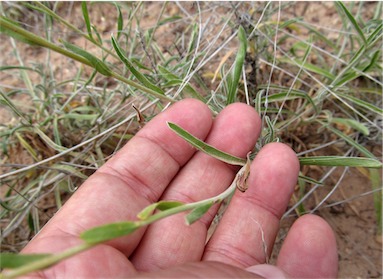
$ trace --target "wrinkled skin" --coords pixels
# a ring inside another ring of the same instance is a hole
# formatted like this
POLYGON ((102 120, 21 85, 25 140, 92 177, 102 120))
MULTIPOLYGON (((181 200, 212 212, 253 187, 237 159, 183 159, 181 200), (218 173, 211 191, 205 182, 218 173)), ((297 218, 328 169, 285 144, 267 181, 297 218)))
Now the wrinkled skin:
MULTIPOLYGON (((286 208, 296 182, 299 170, 299 163, 295 154, 288 146, 280 143, 272 143, 263 147, 252 163, 248 180, 249 189, 244 193, 236 192, 225 214, 209 242, 205 243, 207 230, 218 208, 214 205, 203 218, 190 226, 185 225, 183 213, 159 221, 128 236, 119 238, 98 246, 60 263, 53 267, 33 274, 32 277, 58 278, 155 277, 193 277, 198 278, 221 277, 241 278, 245 277, 288 278, 328 278, 337 276, 337 249, 334 235, 328 224, 319 217, 312 215, 301 216, 292 226, 284 242, 275 266, 265 264, 266 254, 270 254, 279 226, 279 220, 286 208)), ((86 229, 112 222, 134 220, 138 212, 148 205, 159 200, 196 201, 219 194, 230 184, 238 168, 226 164, 196 150, 167 127, 166 121, 174 122, 197 137, 218 148, 236 156, 243 157, 252 149, 260 133, 261 121, 254 109, 244 104, 234 104, 227 106, 214 120, 207 106, 196 100, 188 99, 176 103, 149 122, 110 160, 88 179, 34 239, 28 244, 23 253, 59 252, 81 243, 78 235, 86 229)))

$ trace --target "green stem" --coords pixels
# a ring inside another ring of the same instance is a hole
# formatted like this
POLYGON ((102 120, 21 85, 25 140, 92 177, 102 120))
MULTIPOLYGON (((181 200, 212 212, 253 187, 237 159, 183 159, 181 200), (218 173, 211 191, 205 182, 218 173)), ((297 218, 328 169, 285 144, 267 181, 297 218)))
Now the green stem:
POLYGON ((103 46, 85 33, 83 32, 73 25, 58 15, 50 9, 41 3, 37 1, 38 2, 32 2, 32 4, 27 4, 27 6, 45 13, 51 16, 62 23, 69 28, 82 36, 82 37, 91 42, 118 60, 118 56, 103 46))
POLYGON ((210 203, 218 203, 222 201, 226 198, 230 196, 235 191, 239 177, 241 177, 245 170, 245 166, 243 166, 238 172, 231 185, 223 192, 216 196, 200 201, 179 206, 169 209, 160 212, 151 216, 146 219, 141 221, 136 221, 140 226, 144 226, 149 225, 154 222, 159 220, 170 216, 176 214, 186 211, 191 210, 210 203))
POLYGON ((2 16, 0 16, 0 26, 10 30, 20 35, 25 38, 29 41, 37 45, 50 49, 66 56, 80 62, 89 66, 92 66, 90 62, 86 59, 83 57, 73 53, 54 44, 40 37, 39 37, 32 33, 24 29, 19 27, 13 23, 9 21, 6 17, 2 16))
POLYGON ((0 279, 8 279, 15 278, 19 276, 23 275, 39 270, 52 266, 63 260, 73 256, 89 249, 96 245, 92 244, 84 243, 80 245, 69 249, 61 253, 53 255, 31 263, 10 271, 5 272, 2 274, 0 274, 0 279))
MULTIPOLYGON (((39 37, 34 34, 19 27, 8 20, 4 17, 0 15, 0 26, 8 29, 20 35, 25 38, 29 41, 33 43, 52 50, 68 57, 79 62, 94 68, 90 61, 83 57, 67 50, 52 43, 40 37, 39 37)), ((174 99, 158 93, 146 87, 128 79, 122 76, 117 73, 112 71, 111 74, 116 79, 121 81, 146 93, 162 100, 173 103, 176 102, 174 99)))
MULTIPOLYGON (((87 250, 103 242, 91 243, 84 243, 78 246, 69 249, 59 254, 56 254, 46 258, 44 258, 2 274, 0 274, 0 279, 8 279, 17 277, 23 275, 52 266, 63 260, 82 252, 87 250)), ((206 204, 213 203, 218 203, 233 194, 236 188, 236 184, 239 177, 243 174, 245 170, 245 166, 239 170, 231 185, 223 192, 218 195, 211 198, 196 202, 187 204, 160 212, 147 218, 146 220, 136 221, 136 222, 139 227, 143 227, 151 224, 159 220, 170 216, 176 214, 186 211, 194 209, 206 204)))
POLYGON ((157 98, 167 102, 174 103, 177 101, 165 95, 159 93, 151 89, 137 83, 122 76, 115 72, 112 72, 111 75, 116 79, 121 81, 138 89, 157 98))

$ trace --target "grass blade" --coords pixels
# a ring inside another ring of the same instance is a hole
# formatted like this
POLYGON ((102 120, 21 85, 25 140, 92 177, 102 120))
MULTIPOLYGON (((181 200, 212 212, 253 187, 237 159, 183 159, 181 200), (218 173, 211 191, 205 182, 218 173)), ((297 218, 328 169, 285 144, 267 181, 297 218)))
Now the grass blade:
POLYGON ((22 29, 23 28, 19 27, 18 23, 5 17, 1 16, 0 29, 0 33, 3 33, 19 41, 32 45, 39 45, 33 40, 31 40, 27 37, 23 35, 25 34, 19 34, 21 33, 17 32, 17 29, 22 29), (8 28, 9 25, 15 27, 16 29, 16 30, 13 28, 8 28))
POLYGON ((369 64, 361 71, 366 73, 372 69, 378 64, 379 60, 379 59, 381 52, 380 50, 376 50, 372 56, 372 57, 369 64))
POLYGON ((74 45, 67 42, 63 41, 64 46, 68 49, 81 56, 88 60, 91 65, 101 74, 107 76, 111 76, 112 72, 109 68, 105 63, 93 55, 86 51, 74 45))
POLYGON ((319 121, 324 127, 332 132, 344 140, 349 144, 354 147, 358 150, 363 154, 368 157, 374 159, 375 157, 374 155, 363 146, 354 141, 352 138, 346 135, 337 129, 329 125, 324 125, 324 123, 319 121))
POLYGON ((374 43, 380 39, 381 41, 383 27, 383 23, 381 23, 375 30, 374 32, 370 34, 367 40, 368 47, 369 46, 370 46, 374 44, 374 43))
POLYGON ((312 184, 322 185, 323 183, 310 177, 299 174, 298 180, 300 181, 298 182, 303 182, 307 183, 312 184))
POLYGON ((198 25, 196 24, 194 24, 192 28, 192 33, 191 35, 189 44, 186 55, 186 61, 189 61, 191 59, 193 50, 194 50, 197 43, 198 35, 198 25))
POLYGON ((229 164, 236 165, 244 166, 246 164, 246 160, 229 154, 219 150, 209 145, 197 138, 192 135, 182 128, 175 124, 170 122, 166 122, 171 130, 172 130, 178 135, 188 142, 194 147, 203 152, 213 157, 229 164))
POLYGON ((36 126, 33 127, 34 132, 38 134, 39 136, 43 141, 46 144, 53 149, 59 152, 62 152, 67 150, 67 148, 58 145, 53 141, 42 131, 36 126))
POLYGON ((8 98, 8 96, 0 90, 0 104, 2 104, 8 106, 13 112, 13 113, 21 118, 24 125, 30 125, 30 119, 29 121, 20 110, 13 104, 12 100, 8 98))
POLYGON ((230 84, 229 85, 229 90, 226 103, 227 105, 233 103, 236 99, 236 95, 240 78, 246 54, 247 44, 246 32, 242 26, 241 25, 238 31, 238 36, 240 43, 239 49, 236 58, 230 84))
POLYGON ((375 113, 379 114, 383 114, 383 109, 372 104, 368 102, 362 100, 358 98, 350 96, 346 94, 341 93, 337 93, 338 95, 339 96, 346 99, 363 108, 375 113))
MULTIPOLYGON (((378 234, 382 234, 382 196, 383 194, 382 189, 379 191, 374 193, 374 205, 376 214, 377 226, 377 230, 378 234)), ((382 187, 382 183, 380 173, 378 170, 374 169, 370 169, 370 177, 373 190, 374 189, 378 189, 382 187)))
POLYGON ((311 97, 307 94, 306 93, 293 90, 289 91, 291 92, 283 92, 275 94, 270 95, 266 98, 267 97, 261 97, 261 103, 265 103, 267 99, 268 103, 281 101, 288 100, 293 100, 298 98, 302 98, 307 100, 312 106, 317 113, 318 111, 318 109, 311 97))
POLYGON ((350 12, 341 1, 334 2, 343 12, 349 20, 351 24, 354 28, 365 45, 367 44, 367 41, 362 30, 356 20, 350 12))
MULTIPOLYGON (((158 68, 160 75, 167 81, 163 86, 163 87, 172 86, 182 85, 184 81, 174 74, 164 67, 160 65, 159 64, 158 68)), ((187 93, 196 98, 206 103, 206 101, 202 95, 188 83, 188 84, 185 85, 183 90, 187 93)))
POLYGON ((22 136, 17 132, 15 134, 21 145, 32 157, 35 161, 37 161, 39 160, 36 152, 22 136))
POLYGON ((299 160, 301 165, 307 165, 330 166, 341 166, 356 167, 377 168, 382 168, 382 163, 375 159, 368 158, 354 157, 331 156, 317 156, 313 157, 299 158, 299 160))
POLYGON ((164 95, 164 91, 160 88, 148 80, 145 76, 135 69, 133 65, 129 59, 124 55, 122 50, 115 39, 112 35, 111 40, 112 40, 112 44, 117 54, 121 60, 129 70, 142 84, 156 92, 160 94, 164 95))
POLYGON ((119 4, 115 3, 116 8, 118 13, 117 24, 117 39, 119 39, 122 33, 123 29, 123 18, 121 10, 119 4))
POLYGON ((340 118, 332 118, 331 120, 332 122, 341 124, 353 128, 358 131, 362 133, 363 135, 368 136, 369 134, 369 129, 364 125, 358 121, 352 119, 340 118))
POLYGON ((93 40, 94 40, 92 33, 92 27, 90 21, 87 5, 87 3, 86 1, 82 1, 81 5, 82 9, 83 16, 88 33, 89 37, 93 40))
POLYGON ((301 67, 306 70, 327 78, 331 81, 335 80, 335 76, 331 73, 322 67, 316 66, 312 64, 307 62, 303 63, 303 61, 296 59, 293 60, 289 58, 282 57, 281 59, 280 57, 280 61, 294 66, 298 66, 301 67))

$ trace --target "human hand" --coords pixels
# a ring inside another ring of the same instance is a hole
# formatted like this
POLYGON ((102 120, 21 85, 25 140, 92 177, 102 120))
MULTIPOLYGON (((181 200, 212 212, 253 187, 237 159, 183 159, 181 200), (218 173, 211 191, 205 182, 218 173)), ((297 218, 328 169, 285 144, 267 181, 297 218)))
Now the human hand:
MULTIPOLYGON (((264 264, 271 251, 278 230, 279 220, 286 208, 296 182, 299 170, 299 163, 293 151, 282 143, 273 143, 265 146, 257 155, 251 166, 250 176, 248 180, 249 188, 245 193, 236 191, 226 212, 209 242, 205 243, 208 228, 219 206, 213 206, 199 221, 188 227, 184 221, 184 214, 175 215, 156 222, 148 227, 139 229, 130 235, 107 242, 59 263, 55 266, 37 273, 32 276, 51 278, 142 277, 252 277, 261 276, 269 278, 298 277, 315 278, 335 277, 337 273, 337 254, 335 238, 329 225, 317 216, 307 215, 298 219, 290 230, 278 257, 276 267, 264 264)), ((137 213, 150 204, 159 200, 175 200, 188 203, 212 197, 225 190, 235 176, 237 169, 194 149, 185 141, 172 132, 166 125, 166 120, 175 123, 199 138, 219 149, 240 157, 245 157, 247 152, 252 149, 260 133, 260 120, 254 109, 243 104, 233 104, 224 109, 214 120, 207 106, 196 100, 189 99, 178 102, 146 124, 119 152, 87 180, 43 229, 24 249, 23 253, 56 253, 81 243, 80 233, 93 227, 109 223, 136 219, 137 213)))

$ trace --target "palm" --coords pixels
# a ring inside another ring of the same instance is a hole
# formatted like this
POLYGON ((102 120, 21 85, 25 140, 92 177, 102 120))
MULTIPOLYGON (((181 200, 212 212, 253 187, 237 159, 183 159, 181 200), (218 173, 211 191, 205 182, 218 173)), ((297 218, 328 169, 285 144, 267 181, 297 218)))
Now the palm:
MULTIPOLYGON (((106 223, 129 220, 134 220, 137 213, 146 206, 160 199, 192 202, 216 195, 224 190, 231 182, 237 169, 195 150, 166 127, 166 121, 172 121, 212 145, 231 154, 242 157, 254 146, 260 131, 260 120, 252 108, 242 104, 230 105, 213 121, 207 107, 196 100, 186 100, 178 103, 151 121, 115 156, 92 176, 84 184, 34 240, 24 249, 23 253, 58 252, 80 243, 79 234, 86 229, 106 223)), ((116 239, 71 258, 40 274, 47 277, 107 277, 130 276, 139 271, 154 271, 189 262, 206 262, 215 261, 231 265, 223 268, 238 272, 245 272, 239 269, 266 262, 264 245, 271 248, 278 230, 279 220, 287 205, 297 178, 299 166, 296 156, 287 146, 280 144, 269 144, 262 149, 252 164, 248 182, 250 186, 246 193, 236 193, 211 240, 205 245, 207 230, 218 208, 214 207, 202 218, 191 226, 186 226, 181 214, 158 221, 145 229, 141 229, 128 236, 116 239)), ((277 265, 291 276, 309 276, 323 277, 336 275, 336 247, 333 235, 326 223, 317 217, 307 215, 293 226, 279 256, 277 265), (320 246, 314 243, 319 240, 320 246)), ((210 263, 209 268, 221 270, 210 263)))

